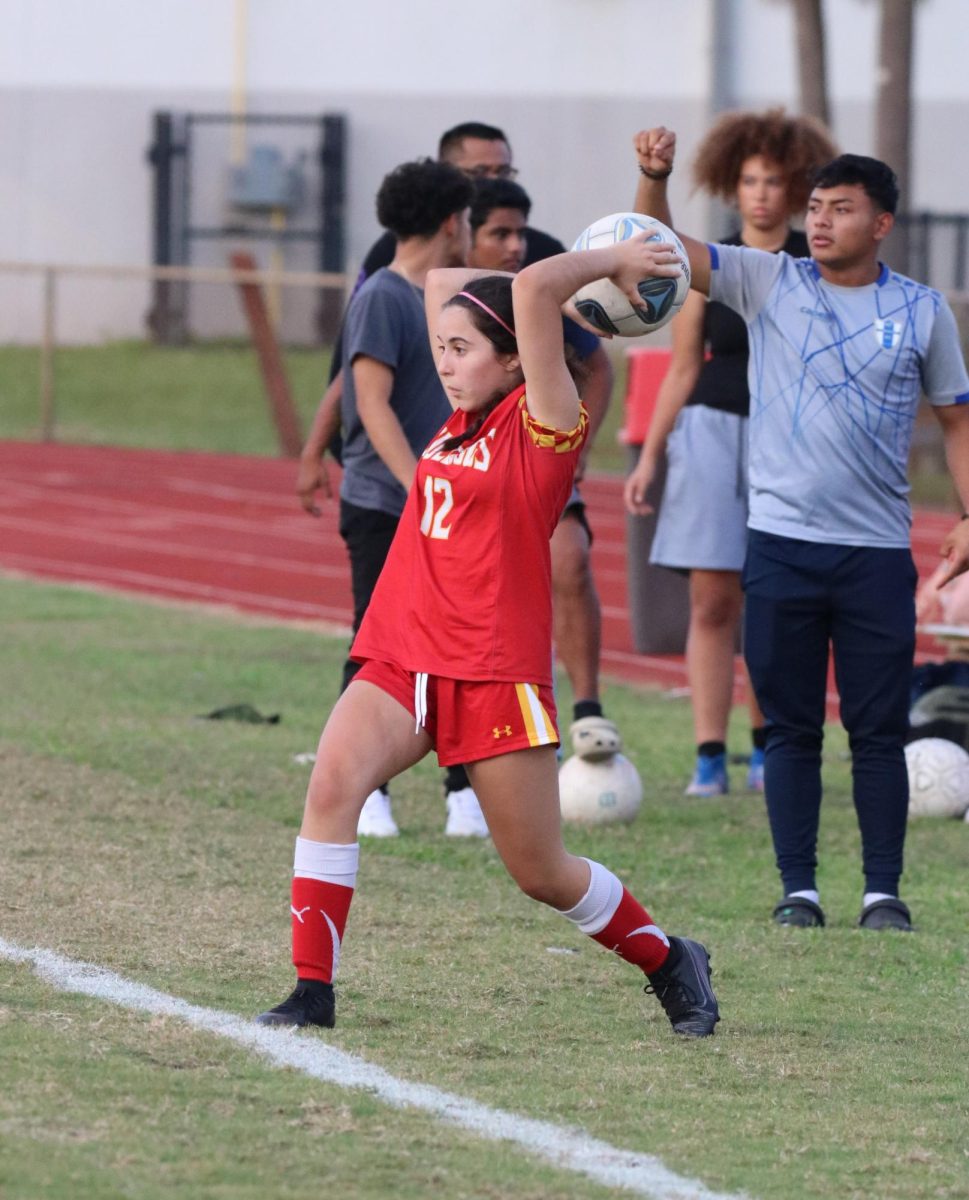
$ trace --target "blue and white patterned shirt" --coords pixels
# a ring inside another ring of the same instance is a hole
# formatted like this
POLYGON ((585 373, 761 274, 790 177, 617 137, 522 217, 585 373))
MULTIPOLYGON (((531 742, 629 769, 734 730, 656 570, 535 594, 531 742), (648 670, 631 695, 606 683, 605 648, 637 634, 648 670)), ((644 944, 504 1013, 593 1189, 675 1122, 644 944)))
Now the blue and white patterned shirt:
POLYGON ((904 548, 909 546, 910 513, 907 463, 915 415, 923 392, 934 406, 969 403, 969 384, 953 313, 941 293, 883 267, 875 284, 843 288, 824 282, 814 261, 740 247, 710 245, 712 272, 709 296, 737 310, 748 323, 750 337, 749 380, 750 394, 749 527, 782 536, 823 543, 904 548))

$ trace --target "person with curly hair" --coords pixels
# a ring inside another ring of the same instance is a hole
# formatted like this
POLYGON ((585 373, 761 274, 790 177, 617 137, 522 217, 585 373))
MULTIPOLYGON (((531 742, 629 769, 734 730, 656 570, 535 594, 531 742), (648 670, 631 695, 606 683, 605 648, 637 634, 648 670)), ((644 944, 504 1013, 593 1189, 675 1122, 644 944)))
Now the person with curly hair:
MULTIPOLYGON (((465 263, 470 247, 469 209, 473 188, 471 182, 452 165, 426 159, 401 164, 384 178, 376 196, 377 219, 396 236, 394 259, 368 279, 351 300, 345 323, 344 342, 346 369, 341 402, 341 419, 344 432, 339 528, 349 556, 353 602, 353 632, 358 630, 393 539, 420 454, 450 410, 427 342, 422 291, 429 270, 465 263)), ((368 800, 377 834, 396 833, 384 780, 368 800)), ((344 668, 341 691, 345 690, 360 666, 348 657, 344 668)))
MULTIPOLYGON (((728 793, 727 730, 733 696, 735 651, 743 604, 740 577, 746 546, 747 503, 748 339, 745 321, 725 305, 692 292, 672 325, 672 357, 638 461, 625 484, 624 499, 629 512, 642 515, 653 510, 646 497, 664 453, 669 465, 649 561, 688 574, 690 611, 686 655, 696 747, 696 763, 685 794, 708 797, 728 793)), ((818 122, 774 109, 764 112, 732 112, 722 115, 701 142, 693 163, 693 184, 735 208, 740 229, 723 242, 806 258, 808 249, 804 234, 791 228, 791 219, 806 208, 811 170, 834 155, 832 139, 818 122)), ((746 782, 748 790, 762 791, 765 738, 763 718, 748 682, 752 746, 746 782)), ((646 178, 641 174, 634 209, 644 213, 646 178)))
MULTIPOLYGON (((589 450, 609 406, 613 382, 612 363, 594 334, 570 322, 569 342, 586 366, 581 385, 583 402, 590 413, 590 433, 576 472, 576 485, 552 537, 552 555, 555 649, 568 677, 573 693, 572 749, 579 755, 601 753, 604 744, 616 752, 622 747, 619 732, 603 711, 600 688, 601 606, 591 564, 592 532, 579 488, 589 450)), ((438 160, 460 170, 478 189, 499 189, 503 196, 514 195, 513 208, 519 207, 523 193, 513 181, 519 172, 512 162, 512 149, 503 129, 477 121, 465 121, 446 130, 439 139, 438 160)), ((325 456, 339 457, 340 398, 345 367, 342 331, 333 348, 329 381, 300 457, 297 490, 303 509, 318 517, 317 493, 331 494, 325 456)), ((462 764, 453 764, 444 775, 445 835, 452 837, 488 837, 487 825, 462 764)), ((516 270, 566 250, 559 240, 521 221, 521 228, 505 239, 515 250, 516 270)), ((379 789, 361 813, 360 832, 363 836, 394 836, 399 832, 387 788, 379 789)), ((387 228, 365 256, 356 288, 394 258, 397 237, 387 228)), ((483 255, 494 232, 473 228, 472 249, 483 255)), ((476 264, 505 269, 501 261, 476 264)), ((531 208, 526 196, 525 217, 531 208)))
MULTIPOLYGON (((822 762, 829 656, 833 658, 842 719, 851 750, 852 792, 861 839, 863 888, 858 924, 862 929, 912 931, 911 911, 899 896, 910 791, 905 759, 915 644, 915 585, 907 466, 914 422, 924 396, 941 426, 947 461, 963 514, 969 509, 969 382, 954 315, 943 295, 880 262, 881 247, 892 230, 899 199, 898 180, 888 163, 850 152, 822 165, 812 177, 805 222, 810 257, 803 259, 744 246, 709 244, 680 233, 690 263, 692 288, 730 306, 746 321, 750 339, 749 506, 747 546, 743 569, 745 661, 766 721, 765 801, 783 893, 771 916, 779 926, 822 927, 826 921, 817 881, 822 762)), ((666 189, 675 154, 675 133, 657 126, 636 136, 636 149, 644 173, 644 209, 667 225, 672 222, 666 189)), ((969 569, 969 520, 958 519, 940 544, 945 567, 935 582, 941 587, 969 569)))

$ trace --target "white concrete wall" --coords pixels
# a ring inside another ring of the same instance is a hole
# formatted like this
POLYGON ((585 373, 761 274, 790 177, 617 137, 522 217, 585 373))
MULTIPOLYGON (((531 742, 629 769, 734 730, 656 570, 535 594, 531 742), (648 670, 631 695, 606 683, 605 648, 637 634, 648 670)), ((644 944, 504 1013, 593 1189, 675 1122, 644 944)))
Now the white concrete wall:
POLYGON ((645 42, 635 34, 647 19, 665 34, 674 25, 690 54, 663 53, 650 67, 661 87, 684 95, 703 89, 706 65, 692 51, 703 39, 709 23, 709 0, 488 0, 487 5, 450 3, 446 0, 249 0, 241 5, 234 0, 1 0, 0 13, 5 35, 0 45, 0 77, 13 86, 209 89, 228 91, 232 84, 237 11, 246 12, 247 76, 254 91, 334 92, 357 94, 445 95, 499 91, 545 96, 574 94, 578 80, 585 94, 640 95, 645 42))
MULTIPOLYGON (((236 14, 247 11, 245 96, 252 111, 345 112, 349 119, 349 267, 356 266, 377 231, 372 197, 385 171, 402 160, 434 151, 440 130, 466 118, 490 121, 508 130, 538 224, 568 241, 593 217, 630 203, 635 179, 628 138, 637 128, 660 121, 677 127, 686 155, 709 119, 714 0, 489 0, 487 7, 428 0, 127 0, 0 0, 0 259, 122 263, 150 261, 150 174, 144 159, 154 109, 227 111, 233 89, 236 14)), ((918 13, 916 69, 915 205, 955 211, 967 208, 963 130, 969 110, 969 0, 923 0, 918 13)), ((828 0, 830 75, 837 137, 847 149, 871 151, 877 16, 876 0, 828 0)), ((737 105, 796 104, 792 14, 784 0, 722 0, 722 11, 733 14, 737 105)), ((148 289, 136 285, 64 288, 59 331, 70 340, 141 334, 148 289)), ((0 277, 0 340, 34 338, 37 331, 36 290, 0 277)), ((703 232, 708 210, 678 173, 672 195, 682 224, 703 232)), ((287 265, 311 265, 294 253, 287 265)))

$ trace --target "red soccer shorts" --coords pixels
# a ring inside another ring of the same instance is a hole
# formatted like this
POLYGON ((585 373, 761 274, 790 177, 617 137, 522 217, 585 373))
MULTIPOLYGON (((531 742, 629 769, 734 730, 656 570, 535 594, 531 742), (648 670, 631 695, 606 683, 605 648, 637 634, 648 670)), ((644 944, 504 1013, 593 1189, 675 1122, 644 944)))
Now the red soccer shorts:
POLYGON ((391 663, 367 660, 353 678, 371 683, 394 698, 415 717, 419 704, 424 713, 422 724, 431 738, 441 766, 471 763, 516 750, 544 745, 557 746, 559 742, 554 694, 551 686, 487 681, 463 681, 437 676, 418 675, 391 663))

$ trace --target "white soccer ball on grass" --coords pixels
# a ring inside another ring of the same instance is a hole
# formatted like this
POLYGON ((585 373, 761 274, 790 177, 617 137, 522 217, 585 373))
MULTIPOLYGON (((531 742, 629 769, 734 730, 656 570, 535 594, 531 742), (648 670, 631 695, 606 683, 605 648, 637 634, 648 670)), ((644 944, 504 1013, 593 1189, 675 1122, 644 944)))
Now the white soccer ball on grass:
POLYGON ((563 820, 577 824, 594 825, 632 821, 640 809, 642 798, 642 784, 635 766, 622 753, 616 753, 607 759, 591 760, 575 755, 566 760, 559 770, 560 803, 563 820))
POLYGON ((905 753, 910 789, 909 812, 911 816, 928 816, 958 818, 966 814, 969 818, 969 753, 956 743, 944 738, 921 738, 906 745, 905 753))

